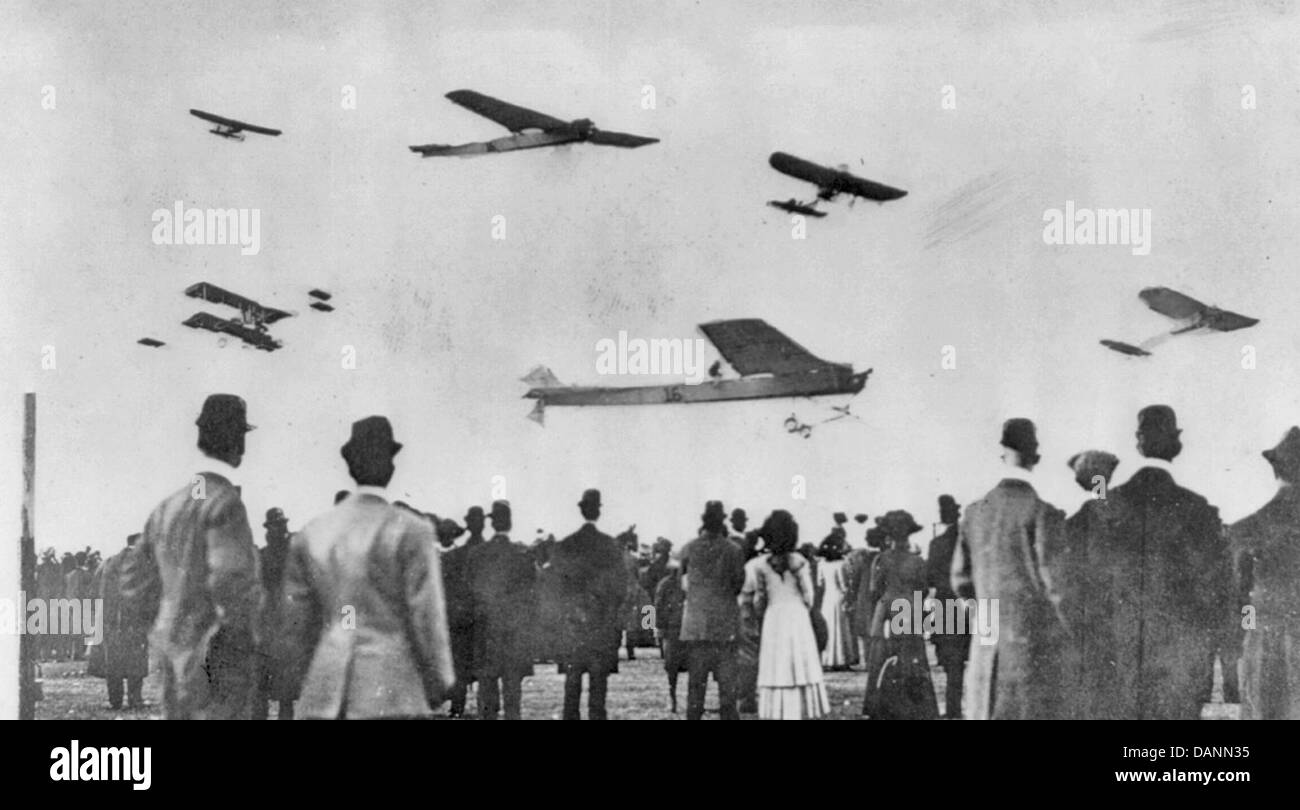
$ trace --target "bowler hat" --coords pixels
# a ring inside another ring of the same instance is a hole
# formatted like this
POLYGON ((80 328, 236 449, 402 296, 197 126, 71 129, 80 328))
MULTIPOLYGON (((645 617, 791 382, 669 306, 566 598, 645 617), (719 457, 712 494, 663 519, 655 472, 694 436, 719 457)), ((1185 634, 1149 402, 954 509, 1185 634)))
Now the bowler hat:
POLYGON ((476 505, 469 507, 464 518, 465 522, 468 523, 474 520, 483 520, 485 515, 482 507, 476 505))
POLYGON ((1037 456, 1038 442, 1036 435, 1036 427, 1031 420, 1024 418, 1011 418, 1004 422, 1001 441, 1001 445, 1027 456, 1037 456))
POLYGON ((494 520, 499 519, 511 520, 511 507, 507 500, 502 499, 493 501, 490 510, 490 518, 494 520))
POLYGON ((601 495, 598 489, 588 489, 584 491, 578 505, 581 507, 601 507, 601 495))
POLYGON ((1157 404, 1145 407, 1138 413, 1138 431, 1145 433, 1171 433, 1176 435, 1182 432, 1177 426, 1175 411, 1170 406, 1157 404))
POLYGON ((351 459, 357 454, 381 454, 394 457, 402 448, 402 444, 394 441, 392 427, 388 419, 383 416, 373 415, 354 422, 351 429, 351 436, 341 449, 344 459, 351 459))
POLYGON ((702 517, 703 522, 708 522, 711 517, 720 522, 726 521, 726 514, 724 506, 721 501, 712 500, 707 502, 702 517))
POLYGON ((231 394, 212 394, 206 398, 195 424, 202 428, 210 428, 238 430, 246 432, 256 428, 246 421, 246 403, 242 398, 231 394))
POLYGON ((288 520, 283 510, 277 506, 267 510, 265 520, 263 526, 267 528, 273 525, 283 524, 287 524, 288 520))

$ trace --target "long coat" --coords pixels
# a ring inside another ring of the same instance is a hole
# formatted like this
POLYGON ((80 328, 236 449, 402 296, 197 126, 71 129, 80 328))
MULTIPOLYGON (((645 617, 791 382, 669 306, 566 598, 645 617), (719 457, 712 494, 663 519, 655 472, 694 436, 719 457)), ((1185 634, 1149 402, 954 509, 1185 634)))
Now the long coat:
MULTIPOLYGON (((1200 719, 1202 696, 1210 669, 1211 634, 1220 630, 1236 611, 1232 602, 1230 562, 1217 510, 1198 494, 1177 485, 1168 470, 1144 466, 1124 485, 1109 489, 1106 508, 1095 507, 1098 528, 1088 544, 1090 603, 1110 605, 1107 611, 1090 615, 1084 632, 1093 637, 1088 646, 1110 648, 1109 660, 1099 663, 1115 675, 1104 679, 1105 699, 1094 701, 1094 716, 1127 719, 1200 719)), ((1099 666, 1095 659, 1084 662, 1087 667, 1099 666)))
POLYGON ((301 684, 296 715, 303 719, 370 718, 404 718, 428 716, 454 682, 440 566, 433 529, 429 522, 368 493, 356 493, 315 519, 293 537, 286 570, 282 606, 284 613, 284 641, 278 657, 294 682, 301 684))
POLYGON ((555 657, 562 670, 572 666, 582 669, 615 672, 618 667, 618 652, 621 640, 627 574, 622 550, 614 539, 600 531, 591 523, 586 523, 579 530, 556 544, 551 553, 548 575, 555 615, 561 625, 555 635, 555 657))
POLYGON ((153 624, 149 639, 165 667, 164 700, 167 718, 238 718, 246 715, 256 690, 257 623, 263 598, 258 559, 247 514, 238 489, 220 474, 203 471, 195 481, 167 497, 150 515, 134 554, 124 560, 121 587, 128 607, 140 621, 153 624), (222 693, 214 693, 210 673, 221 672, 222 693))
POLYGON ((952 586, 960 596, 997 601, 997 638, 989 645, 977 635, 972 637, 964 688, 967 699, 966 714, 970 719, 1053 719, 1063 714, 1058 656, 1064 640, 1064 629, 1059 611, 1065 547, 1064 513, 1040 499, 1030 483, 1009 477, 964 511, 952 564, 952 586))
POLYGON ((120 574, 124 560, 136 552, 133 547, 128 547, 110 557, 94 575, 98 584, 97 595, 102 601, 103 637, 100 650, 91 652, 91 661, 99 670, 98 674, 107 679, 119 678, 142 678, 148 675, 148 627, 125 608, 121 592, 120 574))
POLYGON ((686 597, 680 639, 686 641, 732 642, 741 628, 738 597, 745 583, 744 554, 725 534, 704 534, 684 545, 681 555, 681 567, 686 588, 686 597))
POLYGON ((874 563, 881 551, 875 548, 853 550, 849 557, 849 575, 850 601, 849 606, 851 631, 855 637, 866 638, 870 636, 874 610, 874 601, 871 589, 874 563))
POLYGON ((466 686, 474 680, 474 611, 473 596, 469 576, 469 559, 472 549, 483 546, 483 541, 471 545, 456 546, 441 552, 440 563, 444 586, 444 593, 454 669, 458 683, 466 686))
POLYGON ((536 572, 530 551, 524 546, 511 542, 506 534, 496 534, 492 539, 469 549, 468 572, 472 602, 473 621, 472 625, 474 670, 477 678, 516 677, 533 674, 533 629, 536 612, 536 572))
MULTIPOLYGON (((1229 530, 1239 590, 1249 593, 1249 605, 1254 608, 1254 627, 1245 631, 1241 719, 1300 719, 1300 487, 1289 485, 1282 487, 1271 501, 1254 514, 1232 525, 1229 530)), ((1240 614, 1234 614, 1234 621, 1240 621, 1240 614)))

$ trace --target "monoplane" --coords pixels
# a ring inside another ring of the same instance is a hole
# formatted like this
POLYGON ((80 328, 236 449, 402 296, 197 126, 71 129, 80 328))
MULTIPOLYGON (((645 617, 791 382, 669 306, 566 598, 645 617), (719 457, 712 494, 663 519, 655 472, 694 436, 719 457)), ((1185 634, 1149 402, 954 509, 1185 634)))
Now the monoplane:
POLYGON ((546 406, 599 406, 692 403, 756 399, 811 397, 845 394, 855 395, 863 389, 872 369, 856 373, 850 364, 829 362, 819 358, 762 319, 735 319, 700 324, 699 329, 738 376, 734 378, 710 375, 710 379, 695 384, 683 383, 666 385, 617 387, 564 386, 548 368, 539 366, 522 380, 533 386, 523 397, 538 400, 529 417, 543 425, 546 406))
POLYGON ((1111 340, 1100 340, 1101 344, 1117 352, 1132 356, 1151 356, 1151 350, 1171 337, 1198 331, 1229 332, 1257 325, 1259 320, 1205 304, 1182 293, 1163 287, 1144 288, 1138 296, 1153 310, 1175 321, 1177 325, 1173 330, 1160 333, 1137 344, 1111 340))
POLYGON ((768 201, 768 205, 790 212, 821 217, 825 215, 814 207, 820 202, 830 202, 841 194, 850 194, 854 201, 858 198, 869 199, 880 203, 901 198, 909 192, 851 174, 844 165, 834 168, 825 167, 783 152, 774 152, 768 160, 771 167, 784 174, 817 185, 817 199, 807 202, 802 202, 792 198, 784 202, 775 200, 768 201))
POLYGON ((602 130, 596 127, 590 119, 579 119, 568 122, 470 90, 457 90, 446 94, 447 99, 507 128, 512 135, 484 142, 476 142, 457 145, 435 144, 409 146, 410 150, 425 157, 478 155, 519 150, 577 142, 632 148, 657 143, 659 139, 618 132, 602 130))
POLYGON ((214 129, 208 130, 213 134, 229 139, 242 141, 246 138, 242 133, 249 132, 271 136, 277 136, 281 134, 279 130, 253 125, 240 121, 219 116, 196 109, 190 109, 190 114, 216 125, 214 129))

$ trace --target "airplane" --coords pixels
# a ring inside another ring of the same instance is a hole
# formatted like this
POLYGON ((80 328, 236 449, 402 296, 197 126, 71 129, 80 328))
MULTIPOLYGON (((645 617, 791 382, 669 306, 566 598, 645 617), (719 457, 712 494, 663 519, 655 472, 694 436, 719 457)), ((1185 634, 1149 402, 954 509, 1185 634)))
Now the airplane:
POLYGON ((1199 330, 1222 332, 1234 331, 1256 325, 1260 320, 1228 311, 1215 306, 1208 306, 1186 295, 1165 287, 1144 288, 1138 295, 1152 310, 1177 322, 1178 326, 1171 331, 1163 332, 1136 345, 1112 340, 1101 340, 1101 344, 1117 352, 1132 356, 1151 356, 1151 350, 1171 337, 1199 330))
POLYGON ((708 322, 698 327, 738 375, 739 379, 713 378, 698 384, 614 387, 563 386, 549 369, 540 366, 522 380, 534 386, 523 397, 538 400, 529 418, 543 425, 546 406, 601 406, 712 402, 719 401, 856 394, 863 389, 873 369, 855 373, 851 365, 822 360, 761 319, 737 319, 708 322))
POLYGON ((846 418, 851 418, 861 421, 860 417, 850 411, 850 403, 842 406, 831 406, 831 410, 837 413, 836 415, 812 424, 802 423, 794 413, 783 422, 787 432, 800 435, 804 438, 810 438, 814 427, 846 418))
POLYGON ((253 300, 206 282, 199 282, 184 290, 187 296, 232 307, 239 310, 239 316, 227 319, 205 312, 198 312, 182 323, 187 326, 231 335, 257 348, 272 351, 282 347, 283 343, 270 337, 268 333, 268 326, 293 315, 289 312, 264 306, 253 300))
POLYGON ((446 98, 507 128, 512 135, 488 141, 454 145, 439 144, 413 145, 408 148, 424 157, 478 155, 497 152, 503 152, 576 142, 582 142, 631 148, 657 143, 659 139, 597 129, 590 119, 579 119, 569 122, 505 102, 471 90, 457 90, 446 94, 446 98))
MULTIPOLYGON (((859 197, 881 203, 907 196, 906 191, 859 177, 848 172, 845 166, 834 169, 819 165, 783 152, 774 152, 768 160, 772 168, 784 174, 813 184, 818 187, 817 200, 805 204, 792 199, 785 202, 769 201, 768 205, 796 213, 809 214, 818 202, 829 202, 841 194, 850 194, 855 199, 859 197)), ((824 215, 819 212, 813 215, 824 215)))
POLYGON ((143 337, 136 342, 147 347, 160 347, 166 345, 164 342, 148 337, 143 337))
POLYGON ((785 201, 778 201, 774 200, 768 201, 767 205, 794 214, 798 214, 820 218, 825 217, 827 213, 818 210, 814 207, 817 201, 806 203, 798 201, 793 197, 785 201))
POLYGON ((194 109, 190 109, 190 114, 216 125, 216 129, 208 130, 213 134, 229 139, 241 141, 245 140, 245 136, 240 133, 249 132, 273 136, 281 135, 281 131, 253 125, 194 109))

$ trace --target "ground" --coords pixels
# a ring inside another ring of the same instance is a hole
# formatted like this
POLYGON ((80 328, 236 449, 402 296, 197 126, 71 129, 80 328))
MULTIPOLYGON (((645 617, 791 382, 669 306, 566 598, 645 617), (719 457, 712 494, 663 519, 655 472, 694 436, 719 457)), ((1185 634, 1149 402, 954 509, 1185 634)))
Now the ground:
MULTIPOLYGON (((37 703, 37 719, 161 719, 161 679, 152 674, 145 682, 144 691, 147 707, 143 711, 113 710, 108 707, 105 683, 102 679, 85 675, 85 661, 49 663, 42 665, 44 699, 37 703)), ((678 686, 679 714, 668 712, 666 676, 657 649, 638 650, 636 661, 620 661, 620 673, 610 678, 607 705, 611 719, 683 719, 688 678, 680 675, 678 686)), ((563 678, 556 674, 554 665, 545 664, 536 666, 536 674, 524 682, 523 709, 525 719, 558 719, 563 699, 563 678)), ((863 671, 829 672, 826 676, 832 719, 859 719, 866 676, 863 671)), ((1221 703, 1221 686, 1217 671, 1213 701, 1204 708, 1203 719, 1238 719, 1238 705, 1221 703)), ((939 705, 943 707, 944 673, 938 666, 932 668, 939 705)), ((716 717, 716 690, 710 686, 708 708, 714 710, 709 716, 716 717)), ((475 705, 472 695, 469 702, 471 711, 475 705)))

